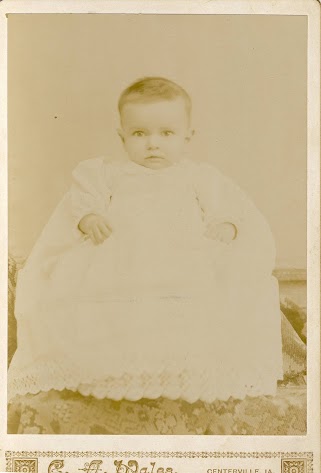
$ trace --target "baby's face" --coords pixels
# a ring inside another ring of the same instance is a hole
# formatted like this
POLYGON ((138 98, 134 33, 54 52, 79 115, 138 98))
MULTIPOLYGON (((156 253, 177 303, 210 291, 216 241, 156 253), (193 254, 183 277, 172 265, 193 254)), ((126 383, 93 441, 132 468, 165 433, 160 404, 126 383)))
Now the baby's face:
POLYGON ((186 146, 189 141, 192 134, 189 124, 189 119, 184 100, 180 97, 174 100, 160 100, 155 102, 141 103, 128 103, 124 105, 121 115, 121 120, 122 128, 119 132, 130 159, 137 164, 154 169, 161 169, 169 166, 181 160, 186 146))

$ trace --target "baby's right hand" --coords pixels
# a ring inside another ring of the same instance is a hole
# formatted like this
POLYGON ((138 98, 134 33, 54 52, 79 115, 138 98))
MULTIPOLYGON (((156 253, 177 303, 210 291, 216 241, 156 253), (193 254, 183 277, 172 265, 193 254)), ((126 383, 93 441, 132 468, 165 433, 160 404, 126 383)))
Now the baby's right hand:
POLYGON ((106 218, 100 215, 94 214, 88 214, 81 219, 77 227, 86 235, 90 238, 95 245, 103 243, 111 234, 111 230, 109 226, 106 218))

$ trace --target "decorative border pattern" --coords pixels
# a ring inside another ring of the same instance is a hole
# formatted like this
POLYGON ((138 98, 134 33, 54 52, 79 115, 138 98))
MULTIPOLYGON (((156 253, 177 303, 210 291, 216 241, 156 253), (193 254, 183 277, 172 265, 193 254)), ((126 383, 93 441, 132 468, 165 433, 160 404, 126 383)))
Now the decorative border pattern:
POLYGON ((14 472, 33 473, 38 473, 38 460, 36 459, 20 459, 14 458, 13 461, 13 470, 14 472))
POLYGON ((47 457, 52 459, 59 458, 87 458, 89 457, 112 458, 189 458, 193 459, 198 458, 238 458, 242 459, 247 458, 281 458, 281 473, 292 473, 293 471, 297 473, 313 473, 313 452, 216 452, 194 451, 180 451, 176 452, 164 451, 152 451, 148 452, 140 451, 83 451, 5 451, 6 461, 6 472, 12 472, 23 471, 27 473, 38 473, 38 469, 31 470, 29 469, 15 469, 15 465, 18 465, 19 460, 24 462, 32 460, 37 463, 39 457, 47 457))
POLYGON ((296 460, 298 459, 282 459, 281 462, 281 473, 306 473, 306 460, 304 459, 296 460))

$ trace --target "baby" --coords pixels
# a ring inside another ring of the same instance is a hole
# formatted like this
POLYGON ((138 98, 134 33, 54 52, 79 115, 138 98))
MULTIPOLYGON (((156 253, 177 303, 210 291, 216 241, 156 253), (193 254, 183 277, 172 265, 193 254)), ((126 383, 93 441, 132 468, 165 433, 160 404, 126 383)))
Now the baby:
MULTIPOLYGON (((167 80, 156 78, 151 78, 136 82, 123 93, 119 101, 119 111, 121 119, 121 128, 118 132, 130 160, 139 165, 155 170, 160 170, 173 165, 183 159, 185 149, 194 133, 191 127, 191 100, 186 91, 176 84, 167 80)), ((107 219, 101 215, 89 214, 80 219, 79 228, 82 232, 90 237, 94 244, 102 243, 112 233, 107 219)), ((236 236, 236 226, 230 222, 217 223, 209 223, 206 233, 208 237, 227 243, 231 242, 236 236)))
POLYGON ((71 189, 59 205, 42 234, 19 277, 17 289, 16 315, 18 322, 18 348, 9 370, 9 399, 18 394, 67 389, 99 398, 136 400, 163 397, 194 402, 275 393, 277 380, 282 378, 281 333, 277 283, 271 275, 275 254, 273 238, 265 220, 245 194, 212 165, 195 163, 184 156, 194 132, 191 127, 191 99, 184 89, 170 80, 149 76, 134 83, 123 92, 119 100, 120 126, 118 131, 129 160, 96 158, 81 162, 73 172, 71 189))

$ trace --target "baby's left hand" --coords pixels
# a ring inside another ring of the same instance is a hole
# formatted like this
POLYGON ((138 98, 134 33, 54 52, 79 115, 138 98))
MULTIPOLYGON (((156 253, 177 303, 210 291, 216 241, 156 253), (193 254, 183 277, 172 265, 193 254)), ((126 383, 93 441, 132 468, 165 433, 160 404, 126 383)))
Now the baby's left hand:
POLYGON ((205 234, 206 237, 225 243, 229 243, 236 238, 237 230, 235 225, 229 222, 225 222, 223 223, 212 223, 208 225, 205 234))

